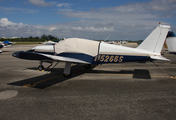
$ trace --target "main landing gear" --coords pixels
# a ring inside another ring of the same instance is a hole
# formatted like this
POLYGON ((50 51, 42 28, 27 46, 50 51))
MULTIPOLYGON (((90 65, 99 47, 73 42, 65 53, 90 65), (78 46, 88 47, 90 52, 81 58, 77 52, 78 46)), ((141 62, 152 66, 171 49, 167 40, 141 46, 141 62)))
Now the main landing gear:
MULTIPOLYGON (((71 77, 72 73, 71 72, 71 64, 73 63, 69 62, 66 62, 63 74, 63 76, 67 78, 71 77)), ((91 64, 85 64, 84 67, 86 69, 90 69, 91 68, 91 64)))
MULTIPOLYGON (((65 67, 63 72, 63 76, 67 78, 71 77, 72 73, 71 75, 71 64, 73 63, 69 62, 66 62, 65 67)), ((38 67, 38 71, 44 71, 45 68, 44 67, 42 64, 44 62, 40 61, 40 65, 38 67)), ((51 65, 47 67, 47 69, 52 66, 52 62, 51 61, 51 65)), ((57 61, 57 63, 54 67, 59 63, 57 61)))
POLYGON ((73 63, 69 62, 66 62, 63 74, 63 76, 67 78, 71 77, 72 73, 71 75, 71 64, 73 63))
MULTIPOLYGON (((63 76, 67 78, 71 77, 72 74, 71 69, 71 64, 73 63, 69 62, 66 62, 65 67, 63 72, 63 76)), ((41 64, 44 62, 40 61, 40 65, 38 67, 38 71, 44 71, 44 66, 41 64)), ((86 69, 90 69, 91 68, 91 64, 85 64, 84 67, 86 69)), ((51 65, 47 67, 47 69, 52 66, 52 62, 51 61, 51 65)), ((59 63, 57 61, 57 63, 53 68, 59 63)))

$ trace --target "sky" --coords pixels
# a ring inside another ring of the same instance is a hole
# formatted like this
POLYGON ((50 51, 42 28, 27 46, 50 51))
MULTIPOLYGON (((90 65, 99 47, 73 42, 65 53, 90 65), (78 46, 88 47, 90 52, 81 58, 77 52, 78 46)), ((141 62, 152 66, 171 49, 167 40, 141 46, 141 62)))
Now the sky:
POLYGON ((106 40, 104 39, 113 40, 143 40, 149 35, 152 30, 154 30, 159 23, 166 25, 170 25, 172 31, 176 32, 176 0, 125 0, 121 1, 115 0, 0 0, 0 37, 5 37, 9 38, 14 37, 27 37, 31 36, 36 37, 36 36, 40 37, 44 34, 47 35, 51 35, 55 36, 59 38, 70 38, 74 37, 81 38, 96 40, 106 40))

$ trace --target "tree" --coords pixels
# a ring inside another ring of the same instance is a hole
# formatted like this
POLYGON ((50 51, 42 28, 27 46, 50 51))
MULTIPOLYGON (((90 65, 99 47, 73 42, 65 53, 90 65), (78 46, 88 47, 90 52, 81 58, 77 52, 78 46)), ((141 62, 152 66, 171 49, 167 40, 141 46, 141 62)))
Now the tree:
POLYGON ((33 39, 33 37, 31 36, 28 37, 31 39, 33 39))
POLYGON ((48 35, 47 37, 44 33, 41 37, 41 39, 49 40, 48 37, 48 35))
POLYGON ((50 40, 55 40, 59 38, 56 37, 51 35, 47 35, 43 34, 41 37, 41 39, 50 40))
POLYGON ((33 38, 35 39, 40 39, 38 36, 36 37, 33 38))
POLYGON ((57 37, 50 35, 48 35, 48 39, 51 40, 57 39, 57 37))

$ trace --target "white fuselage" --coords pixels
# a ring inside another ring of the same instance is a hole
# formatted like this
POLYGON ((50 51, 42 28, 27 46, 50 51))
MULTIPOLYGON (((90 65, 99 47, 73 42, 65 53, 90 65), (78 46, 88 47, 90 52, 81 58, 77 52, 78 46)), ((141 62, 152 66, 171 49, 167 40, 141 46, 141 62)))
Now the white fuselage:
POLYGON ((176 52, 176 37, 168 37, 166 40, 166 41, 168 48, 169 52, 176 52))

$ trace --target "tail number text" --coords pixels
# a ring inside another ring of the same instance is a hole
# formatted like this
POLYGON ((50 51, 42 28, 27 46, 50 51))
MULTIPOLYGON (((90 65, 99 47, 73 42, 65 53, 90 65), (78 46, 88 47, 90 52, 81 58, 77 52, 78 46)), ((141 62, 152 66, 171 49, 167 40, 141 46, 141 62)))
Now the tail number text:
POLYGON ((122 56, 106 55, 99 55, 95 57, 94 61, 107 62, 122 62, 124 57, 122 56))

